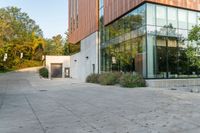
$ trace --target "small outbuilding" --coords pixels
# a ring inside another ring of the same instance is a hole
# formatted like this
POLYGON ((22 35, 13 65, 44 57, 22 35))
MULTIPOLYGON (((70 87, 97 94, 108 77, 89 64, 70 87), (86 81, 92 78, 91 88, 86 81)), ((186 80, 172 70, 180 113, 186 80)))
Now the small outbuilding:
POLYGON ((46 66, 49 72, 49 76, 50 80, 52 78, 70 78, 70 56, 52 56, 48 55, 44 58, 46 58, 45 61, 46 66))

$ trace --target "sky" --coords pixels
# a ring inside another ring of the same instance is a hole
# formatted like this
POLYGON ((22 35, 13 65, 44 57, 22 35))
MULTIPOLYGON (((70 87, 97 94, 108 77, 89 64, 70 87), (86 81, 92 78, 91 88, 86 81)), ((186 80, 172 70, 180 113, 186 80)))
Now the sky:
POLYGON ((68 27, 68 0, 0 0, 0 8, 5 7, 11 6, 15 6, 21 8, 23 12, 27 12, 31 19, 35 20, 36 22, 40 27, 43 31, 44 37, 46 38, 50 38, 55 35, 60 34, 64 37, 65 37, 65 34, 63 34, 67 31, 68 27))

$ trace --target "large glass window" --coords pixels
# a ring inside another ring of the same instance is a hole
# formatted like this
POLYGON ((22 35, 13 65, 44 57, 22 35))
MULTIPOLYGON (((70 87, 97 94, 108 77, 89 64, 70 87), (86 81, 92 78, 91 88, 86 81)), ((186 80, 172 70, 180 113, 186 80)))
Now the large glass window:
POLYGON ((178 72, 177 68, 178 62, 178 42, 177 38, 169 37, 168 36, 167 43, 167 57, 168 55, 167 60, 168 78, 177 78, 178 76, 178 72))
POLYGON ((200 13, 197 13, 198 25, 200 25, 200 13))
POLYGON ((188 77, 188 62, 186 54, 187 46, 184 41, 185 40, 179 40, 178 47, 179 45, 178 52, 178 66, 177 68, 178 72, 178 76, 179 78, 183 78, 188 77))
POLYGON ((138 24, 141 23, 142 19, 141 18, 138 14, 138 10, 135 10, 131 12, 130 15, 131 29, 134 30, 138 28, 138 24))
POLYGON ((129 14, 125 16, 124 19, 124 29, 125 33, 132 31, 131 30, 131 29, 130 17, 131 17, 129 14))
POLYGON ((187 40, 189 31, 195 24, 200 24, 200 20, 197 18, 200 17, 200 13, 192 11, 171 7, 147 3, 135 9, 107 26, 104 34, 106 39, 105 44, 102 49, 105 48, 102 52, 102 63, 103 67, 102 70, 109 71, 137 72, 148 78, 177 78, 198 77, 200 74, 200 68, 195 67, 191 65, 191 61, 187 56, 188 44, 191 43, 187 40))
POLYGON ((129 17, 131 29, 133 30, 137 29, 142 26, 145 25, 146 20, 145 9, 145 5, 142 6, 136 9, 131 12, 130 11, 129 17))
POLYGON ((172 28, 177 28, 177 10, 178 9, 174 8, 169 7, 168 10, 168 16, 167 14, 168 18, 168 26, 172 28))
POLYGON ((156 77, 159 78, 167 78, 167 55, 166 57, 167 53, 167 45, 166 45, 167 43, 164 37, 157 37, 156 40, 156 77))
POLYGON ((188 28, 189 30, 193 28, 192 27, 196 25, 197 23, 197 13, 192 11, 189 11, 188 14, 188 28))
POLYGON ((138 23, 138 27, 144 26, 146 22, 146 18, 145 11, 146 6, 144 5, 138 8, 138 16, 140 20, 141 18, 141 22, 138 23))
POLYGON ((156 8, 156 10, 157 14, 156 12, 157 22, 157 26, 166 26, 167 24, 167 22, 166 15, 167 17, 166 8, 165 6, 161 6, 157 5, 156 8))
POLYGON ((150 25, 156 25, 156 16, 155 7, 157 7, 153 4, 147 4, 147 24, 150 25))
POLYGON ((188 28, 187 25, 187 19, 188 21, 187 16, 187 11, 186 10, 178 9, 178 20, 179 28, 182 29, 187 29, 188 28))
POLYGON ((147 59, 148 63, 147 61, 148 74, 148 78, 154 78, 156 77, 155 72, 155 67, 156 55, 155 51, 156 53, 155 49, 156 41, 156 37, 152 35, 148 35, 147 38, 147 59))

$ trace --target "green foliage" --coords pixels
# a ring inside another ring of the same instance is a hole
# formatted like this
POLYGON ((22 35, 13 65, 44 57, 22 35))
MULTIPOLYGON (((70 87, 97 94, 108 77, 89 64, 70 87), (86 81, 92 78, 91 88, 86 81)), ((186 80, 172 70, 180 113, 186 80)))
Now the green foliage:
POLYGON ((47 39, 46 42, 45 54, 48 55, 64 55, 64 50, 65 50, 64 48, 65 44, 64 40, 63 40, 61 35, 57 35, 57 36, 52 37, 52 39, 47 39))
POLYGON ((191 31, 190 30, 188 37, 188 41, 191 43, 189 43, 187 48, 186 51, 186 55, 188 59, 189 63, 189 64, 191 67, 195 67, 200 68, 200 60, 198 55, 200 51, 199 50, 199 46, 200 42, 199 44, 200 36, 200 25, 196 25, 196 27, 195 25, 191 31), (194 41, 196 44, 198 45, 194 45, 194 41))
POLYGON ((86 79, 86 82, 89 83, 99 83, 99 74, 93 74, 89 75, 86 79))
POLYGON ((64 55, 72 55, 77 53, 80 52, 80 42, 79 42, 75 44, 73 44, 69 42, 68 41, 69 34, 67 32, 65 33, 66 35, 66 40, 64 46, 64 55))
POLYGON ((189 61, 189 65, 195 67, 197 66, 199 69, 200 65, 200 60, 198 56, 197 55, 197 49, 196 48, 192 46, 188 46, 188 47, 185 53, 186 53, 186 55, 189 61))
POLYGON ((14 70, 21 69, 25 68, 34 67, 42 66, 43 65, 41 61, 29 60, 19 60, 18 64, 12 68, 14 70))
POLYGON ((40 69, 39 72, 40 76, 44 78, 48 78, 49 73, 47 68, 44 67, 40 69))
POLYGON ((32 60, 30 59, 37 60, 41 60, 41 57, 43 54, 45 43, 45 42, 42 36, 42 31, 39 27, 35 22, 35 21, 30 18, 26 13, 22 12, 20 8, 14 7, 8 7, 6 8, 0 8, 0 69, 11 69, 19 64, 21 60, 20 57, 20 53, 23 53, 23 59, 28 60, 32 60), (3 58, 5 53, 9 54, 8 55, 8 59, 4 62, 3 63, 3 58))
POLYGON ((141 75, 137 74, 126 73, 128 74, 123 74, 120 79, 120 85, 123 87, 131 88, 138 87, 145 87, 146 86, 145 81, 141 75))
POLYGON ((69 54, 72 55, 77 53, 80 52, 80 43, 74 44, 69 43, 68 46, 69 44, 68 48, 69 46, 69 54))
POLYGON ((132 48, 132 50, 123 50, 123 51, 118 48, 120 47, 112 46, 112 45, 106 48, 106 52, 108 55, 116 60, 114 64, 120 63, 120 65, 124 67, 128 65, 131 65, 132 62, 130 61, 134 58, 136 58, 136 56, 138 53, 142 53, 143 52, 143 48, 142 45, 140 45, 142 42, 142 37, 141 39, 140 37, 136 39, 137 45, 132 48))
POLYGON ((189 32, 188 39, 190 41, 197 41, 197 43, 200 39, 200 26, 199 25, 195 25, 197 26, 194 26, 192 30, 189 32))
POLYGON ((99 79, 99 83, 102 85, 114 85, 118 83, 119 79, 118 75, 119 77, 118 73, 102 73, 101 75, 100 73, 99 79))

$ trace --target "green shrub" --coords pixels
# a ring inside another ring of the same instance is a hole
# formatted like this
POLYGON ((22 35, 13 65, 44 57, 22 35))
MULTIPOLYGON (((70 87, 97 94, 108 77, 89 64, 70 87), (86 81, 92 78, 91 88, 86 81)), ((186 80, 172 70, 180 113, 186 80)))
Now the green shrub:
POLYGON ((113 73, 116 78, 116 83, 119 83, 120 81, 120 79, 123 74, 122 72, 116 72, 118 71, 114 72, 113 73))
POLYGON ((126 73, 128 74, 123 74, 120 79, 120 85, 123 87, 131 88, 138 87, 145 87, 146 85, 145 81, 141 75, 137 74, 126 73))
POLYGON ((41 76, 44 78, 48 78, 49 72, 48 74, 48 69, 44 67, 40 69, 39 70, 40 77, 41 76))
POLYGON ((102 73, 101 75, 100 73, 99 79, 99 83, 102 85, 114 85, 118 83, 119 81, 119 77, 120 79, 119 74, 120 73, 102 73))
POLYGON ((99 75, 100 74, 89 74, 91 75, 87 76, 86 81, 88 83, 98 83, 99 75))

